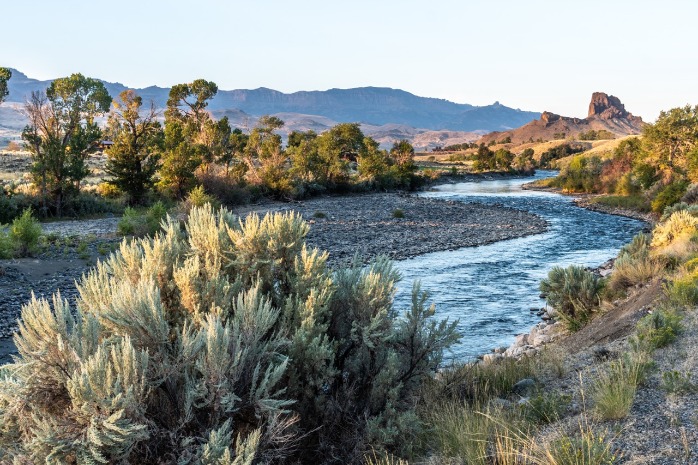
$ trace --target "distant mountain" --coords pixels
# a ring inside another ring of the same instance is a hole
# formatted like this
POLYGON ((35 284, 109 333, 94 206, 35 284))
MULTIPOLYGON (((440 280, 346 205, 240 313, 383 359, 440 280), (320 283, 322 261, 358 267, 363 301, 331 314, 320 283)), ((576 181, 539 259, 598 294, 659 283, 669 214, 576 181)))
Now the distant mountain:
POLYGON ((513 144, 521 144, 529 141, 562 139, 570 137, 576 137, 583 132, 604 130, 612 133, 617 136, 623 136, 640 134, 645 124, 640 117, 633 115, 627 111, 625 107, 617 97, 601 92, 596 92, 592 94, 587 118, 582 119, 562 116, 549 112, 544 112, 539 119, 530 122, 516 129, 489 133, 482 137, 478 142, 487 144, 509 138, 513 144))
MULTIPOLYGON (((287 123, 279 132, 284 136, 292 130, 323 132, 340 122, 360 122, 364 133, 374 138, 384 147, 390 147, 393 142, 403 139, 411 141, 417 150, 429 150, 435 147, 474 141, 484 133, 497 130, 505 130, 523 125, 539 117, 540 113, 512 109, 497 102, 487 106, 460 104, 441 99, 420 97, 401 90, 373 87, 349 89, 332 89, 325 91, 304 91, 287 94, 266 88, 250 90, 220 90, 208 107, 215 118, 227 116, 235 128, 252 129, 261 115, 269 114, 277 116, 287 123)), ((0 147, 10 140, 17 140, 26 120, 19 110, 32 92, 47 88, 52 80, 35 80, 14 69, 13 76, 9 83, 10 96, 0 109, 0 147)), ((164 108, 170 88, 151 87, 135 89, 145 102, 153 101, 158 108, 164 108)), ((122 84, 103 81, 110 94, 115 98, 128 87, 122 84)))
MULTIPOLYGON (((288 94, 265 88, 250 90, 220 90, 209 106, 211 111, 239 110, 250 115, 285 113, 295 113, 320 116, 342 122, 358 122, 379 126, 387 124, 396 124, 433 130, 470 131, 492 131, 518 127, 540 116, 540 113, 518 110, 497 103, 480 107, 467 104, 459 104, 441 99, 420 97, 401 90, 375 87, 363 87, 350 89, 332 89, 325 91, 302 91, 288 94)), ((24 102, 32 91, 46 88, 51 81, 42 81, 30 78, 19 71, 13 69, 13 76, 9 83, 9 102, 24 102)), ((153 86, 136 90, 146 102, 152 99, 158 107, 164 107, 170 89, 153 86)), ((113 98, 127 88, 124 84, 103 81, 113 98)))

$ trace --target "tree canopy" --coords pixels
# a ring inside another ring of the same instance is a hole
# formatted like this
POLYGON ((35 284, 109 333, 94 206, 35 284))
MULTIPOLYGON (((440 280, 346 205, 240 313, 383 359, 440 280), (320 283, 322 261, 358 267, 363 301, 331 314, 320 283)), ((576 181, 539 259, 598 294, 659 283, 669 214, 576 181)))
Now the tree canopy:
POLYGON ((12 74, 11 69, 7 68, 0 67, 0 102, 1 104, 8 95, 9 95, 8 82, 12 78, 12 74))
POLYGON ((30 122, 21 134, 34 160, 31 169, 33 179, 40 191, 44 210, 51 210, 60 216, 66 199, 79 192, 81 182, 89 173, 86 162, 87 156, 95 151, 102 135, 101 130, 94 118, 109 112, 112 99, 101 81, 86 77, 81 74, 74 74, 69 77, 54 80, 45 92, 34 92, 24 108, 30 122))
POLYGON ((158 168, 158 163, 164 140, 163 130, 160 124, 156 119, 158 115, 153 105, 142 115, 142 98, 132 90, 125 90, 120 95, 119 100, 113 102, 114 109, 110 117, 109 125, 112 132, 113 144, 107 152, 108 159, 105 172, 113 177, 109 182, 117 187, 128 195, 130 204, 139 204, 143 202, 145 194, 154 184, 154 177, 158 168))

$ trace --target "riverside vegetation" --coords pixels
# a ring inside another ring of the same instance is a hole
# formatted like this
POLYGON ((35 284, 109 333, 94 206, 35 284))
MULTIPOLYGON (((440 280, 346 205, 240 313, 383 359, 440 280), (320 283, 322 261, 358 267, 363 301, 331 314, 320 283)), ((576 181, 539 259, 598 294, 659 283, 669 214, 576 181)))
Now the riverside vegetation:
MULTIPOLYGON (((157 205, 143 218, 132 210, 122 221, 125 234, 156 234, 123 242, 118 250, 79 280, 79 297, 73 307, 57 293, 51 301, 35 298, 25 305, 16 342, 19 354, 13 363, 0 367, 0 463, 165 463, 220 464, 295 463, 611 464, 616 463, 687 463, 697 455, 698 432, 687 418, 695 413, 695 357, 684 356, 695 348, 698 296, 698 211, 688 203, 662 202, 665 215, 650 234, 639 235, 619 253, 612 275, 603 279, 582 268, 554 269, 540 286, 568 335, 557 347, 542 348, 537 355, 439 367, 443 351, 456 340, 454 322, 437 322, 425 296, 415 284, 411 307, 401 312, 391 305, 397 274, 386 259, 333 271, 326 266, 327 254, 304 246, 309 226, 293 213, 237 218, 224 208, 212 208, 203 178, 217 169, 197 140, 208 120, 203 108, 214 86, 204 82, 180 87, 172 97, 169 147, 170 165, 163 159, 160 186, 172 196, 191 199, 186 223, 168 217, 156 227, 165 210, 157 205), (592 347, 595 329, 615 326, 614 316, 637 303, 629 318, 633 331, 604 336, 611 347, 592 347), (666 424, 648 437, 647 428, 666 424), (677 416, 666 419, 665 408, 677 416), (666 444, 680 446, 665 452, 666 444)), ((36 160, 47 147, 74 163, 67 178, 46 163, 35 167, 40 212, 64 213, 78 196, 82 153, 79 145, 56 147, 34 131, 25 138, 38 144, 36 160)), ((693 181, 689 163, 680 162, 680 151, 667 138, 659 146, 671 161, 663 170, 659 161, 642 195, 647 199, 679 181, 693 181)), ((308 185, 283 182, 280 170, 291 173, 292 162, 274 150, 246 165, 245 181, 268 174, 273 193, 308 185)), ((76 75, 34 103, 52 113, 63 108, 72 85, 101 94, 96 83, 76 75)), ((26 210, 4 238, 13 255, 30 252, 35 222, 26 210)), ((279 122, 267 119, 252 141, 259 147, 279 147, 271 128, 279 122)), ((82 141, 93 133, 92 116, 85 114, 75 139, 82 141)), ((141 196, 128 194, 135 205, 150 195, 148 182, 141 196)), ((647 151, 653 137, 650 129, 639 144, 647 151)), ((632 170, 628 176, 631 186, 646 169, 632 170)), ((656 152, 647 152, 647 164, 652 168, 656 152)), ((334 132, 355 132, 349 125, 334 132)))
MULTIPOLYGON (((323 194, 399 189, 413 190, 445 174, 461 173, 455 165, 448 171, 439 166, 422 169, 414 162, 414 148, 406 140, 396 141, 389 150, 381 149, 375 140, 364 135, 358 123, 341 123, 323 133, 293 131, 288 136, 285 148, 278 131, 285 123, 275 116, 262 116, 256 126, 245 131, 232 127, 226 116, 216 121, 207 110, 208 103, 218 92, 217 84, 201 79, 172 87, 163 115, 133 91, 128 89, 112 100, 102 82, 79 74, 54 80, 45 92, 34 92, 23 109, 30 122, 22 133, 24 148, 31 156, 29 183, 23 181, 5 182, 0 190, 0 222, 9 222, 30 206, 40 218, 124 212, 125 207, 147 206, 160 201, 167 205, 185 199, 193 189, 199 188, 222 204, 233 206, 263 197, 291 200, 323 194), (95 153, 106 153, 105 166, 94 167, 95 153), (96 118, 106 118, 106 125, 97 125, 96 118)), ((534 167, 529 150, 517 155, 505 150, 492 151, 483 146, 476 155, 472 168, 477 171, 530 172, 534 167)), ((5 96, 11 72, 3 67, 0 82, 5 96)))
POLYGON ((582 153, 566 160, 558 177, 541 183, 543 186, 560 188, 567 192, 603 194, 593 200, 597 204, 662 215, 666 208, 678 203, 692 204, 698 200, 698 131, 698 107, 685 106, 661 112, 655 123, 645 125, 641 136, 625 138, 608 154, 582 153))
POLYGON ((652 369, 654 355, 681 341, 698 301, 698 219, 685 211, 674 212, 649 235, 641 234, 620 252, 614 273, 603 281, 584 269, 553 270, 541 286, 572 338, 614 311, 614 303, 661 279, 667 283, 630 336, 620 339, 614 356, 594 367, 594 375, 576 389, 566 384, 551 390, 555 380, 570 376, 568 366, 575 357, 544 348, 538 355, 446 366, 435 375, 443 350, 456 340, 453 323, 439 322, 416 284, 411 307, 403 313, 392 307, 393 286, 399 277, 385 259, 332 272, 325 267, 327 255, 303 245, 309 227, 295 214, 250 215, 244 220, 208 205, 193 207, 184 226, 169 217, 155 237, 123 241, 119 249, 82 279, 74 308, 57 293, 51 302, 36 298, 24 306, 20 330, 15 338, 19 354, 14 363, 0 367, 0 460, 24 463, 386 463, 466 463, 595 464, 620 463, 635 452, 607 422, 623 425, 650 376, 658 377, 666 395, 691 396, 696 382, 691 372, 652 369))
MULTIPOLYGON (((113 102, 102 82, 77 74, 54 80, 45 92, 34 92, 24 108, 30 122, 22 133, 25 148, 31 155, 30 184, 6 184, 0 191, 0 222, 9 222, 29 206, 42 217, 123 211, 123 205, 134 207, 161 201, 183 200, 194 188, 201 188, 224 204, 235 205, 260 196, 293 199, 324 193, 399 188, 414 189, 438 172, 419 173, 414 161, 414 148, 406 141, 397 141, 389 151, 380 149, 376 141, 364 135, 356 123, 339 124, 321 135, 311 131, 290 133, 285 149, 280 135, 274 132, 285 124, 274 116, 265 116, 247 133, 231 127, 226 117, 216 121, 205 108, 218 91, 216 84, 202 79, 174 86, 171 90, 164 114, 164 125, 160 123, 160 114, 153 106, 147 107, 134 91, 126 90, 113 102), (107 161, 103 171, 105 181, 86 190, 84 181, 90 173, 88 162, 93 154, 102 149, 106 151, 107 161), (106 127, 101 127, 94 121, 106 115, 106 127), (111 142, 105 149, 103 140, 111 142)), ((0 100, 6 96, 10 71, 2 68, 0 100)))

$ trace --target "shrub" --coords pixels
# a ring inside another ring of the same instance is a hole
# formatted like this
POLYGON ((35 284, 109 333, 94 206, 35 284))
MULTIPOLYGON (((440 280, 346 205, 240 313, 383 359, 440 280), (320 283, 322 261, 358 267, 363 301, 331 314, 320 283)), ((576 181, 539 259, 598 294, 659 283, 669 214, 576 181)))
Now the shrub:
POLYGON ((122 195, 122 191, 118 187, 113 184, 106 182, 101 182, 97 187, 97 193, 101 196, 107 198, 114 199, 119 197, 122 195))
POLYGON ((596 275, 579 266, 572 265, 566 268, 555 267, 549 272, 548 277, 541 282, 540 289, 545 296, 547 301, 558 313, 559 317, 565 321, 569 329, 575 331, 582 327, 591 317, 592 312, 596 310, 600 302, 600 293, 602 289, 602 283, 596 275))
POLYGON ((36 251, 42 231, 41 226, 32 213, 31 209, 25 209, 20 217, 16 218, 12 223, 9 229, 9 237, 15 249, 16 253, 20 256, 26 256, 36 251))
POLYGON ((309 226, 296 214, 252 215, 242 222, 225 209, 215 215, 210 206, 191 209, 184 232, 176 221, 169 219, 161 235, 122 242, 120 249, 81 279, 76 309, 56 294, 52 302, 34 299, 24 307, 16 343, 19 354, 10 370, 0 368, 0 448, 8 461, 68 463, 237 463, 270 462, 286 458, 293 463, 359 462, 370 449, 400 451, 420 429, 412 401, 424 382, 434 375, 444 349, 456 340, 454 324, 433 321, 434 308, 425 305, 427 297, 415 285, 411 309, 399 317, 392 304, 398 274, 386 259, 331 273, 326 267, 327 254, 303 245, 309 226))
POLYGON ((617 208, 642 212, 649 212, 651 208, 646 198, 640 195, 631 195, 627 196, 623 195, 604 195, 606 196, 598 197, 592 200, 592 203, 598 203, 613 208, 617 208))
POLYGON ((314 218, 322 219, 327 218, 327 216, 324 212, 320 211, 315 211, 313 215, 314 218))
POLYGON ((144 213, 140 210, 129 207, 126 208, 122 217, 117 224, 117 234, 124 236, 134 236, 139 237, 152 236, 160 229, 161 223, 165 218, 167 214, 167 210, 163 203, 158 201, 149 208, 144 213))
POLYGON ((8 227, 4 225, 0 225, 0 259, 8 259, 13 257, 14 253, 14 247, 9 235, 5 230, 8 227))
POLYGON ((653 213, 662 213, 666 207, 670 206, 680 201, 687 189, 688 185, 687 181, 677 181, 667 185, 658 192, 651 204, 653 213))
POLYGON ((220 204, 217 199, 210 195, 206 193, 203 186, 197 186, 189 192, 184 203, 185 209, 186 211, 190 211, 193 207, 201 207, 206 204, 210 204, 215 207, 218 207, 220 204))
POLYGON ((658 309, 642 318, 638 324, 637 333, 637 338, 643 345, 646 350, 652 351, 659 348, 665 347, 673 342, 678 334, 684 329, 681 323, 683 317, 675 311, 671 310, 658 309))
POLYGON ((682 373, 676 370, 673 370, 662 373, 662 389, 671 394, 683 394, 694 393, 698 391, 698 387, 691 380, 690 373, 682 373))
POLYGON ((393 210, 392 215, 392 217, 397 219, 404 218, 405 216, 405 214, 403 210, 398 208, 398 209, 393 210))
POLYGON ((678 277, 671 281, 666 285, 665 290, 669 302, 674 305, 680 307, 692 307, 698 305, 698 272, 680 277, 678 277))
POLYGON ((571 436, 565 435, 553 441, 544 448, 544 458, 543 463, 550 465, 612 465, 617 462, 617 458, 612 449, 612 443, 605 433, 597 433, 587 426, 581 426, 579 435, 571 436))
POLYGON ((547 392, 539 390, 521 405, 523 417, 532 424, 546 424, 558 421, 567 408, 571 401, 571 397, 567 395, 562 395, 555 392, 547 392))
POLYGON ((643 254, 634 255, 626 254, 622 254, 616 259, 610 281, 610 287, 615 289, 627 287, 647 282, 652 278, 659 275, 665 268, 665 263, 660 257, 652 257, 646 252, 643 254))
POLYGON ((667 246, 679 238, 691 237, 698 229, 698 218, 693 216, 685 210, 681 210, 671 214, 667 220, 656 225, 653 231, 651 246, 658 247, 667 246))
POLYGON ((698 184, 690 184, 686 190, 686 191, 680 201, 687 204, 693 204, 698 203, 698 184))

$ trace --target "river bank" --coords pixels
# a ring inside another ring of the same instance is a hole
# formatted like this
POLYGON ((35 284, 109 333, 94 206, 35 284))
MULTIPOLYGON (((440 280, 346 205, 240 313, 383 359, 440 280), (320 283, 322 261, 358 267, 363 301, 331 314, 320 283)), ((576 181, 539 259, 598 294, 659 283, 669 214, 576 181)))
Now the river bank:
POLYGON ((651 225, 657 222, 657 216, 651 213, 647 213, 623 208, 613 207, 594 201, 595 199, 603 197, 605 194, 594 194, 574 193, 566 192, 562 189, 555 187, 540 186, 536 182, 522 184, 521 188, 525 190, 532 190, 542 192, 548 192, 570 197, 572 197, 575 204, 582 208, 592 211, 630 218, 637 219, 651 225))
MULTIPOLYGON (((250 213, 262 214, 277 211, 297 211, 311 226, 307 241, 309 245, 330 252, 329 265, 335 267, 347 265, 357 253, 366 261, 380 254, 399 260, 431 252, 478 246, 508 239, 542 233, 547 229, 547 222, 538 216, 527 212, 507 207, 424 198, 409 194, 381 193, 361 195, 314 198, 307 201, 290 203, 269 202, 232 209, 242 217, 250 213)), ((120 240, 115 234, 118 218, 54 222, 43 224, 44 233, 64 238, 61 251, 52 247, 30 259, 0 261, 0 357, 0 363, 9 362, 7 339, 15 332, 22 305, 34 294, 48 298, 59 289, 62 296, 72 302, 78 296, 74 282, 120 240)))

